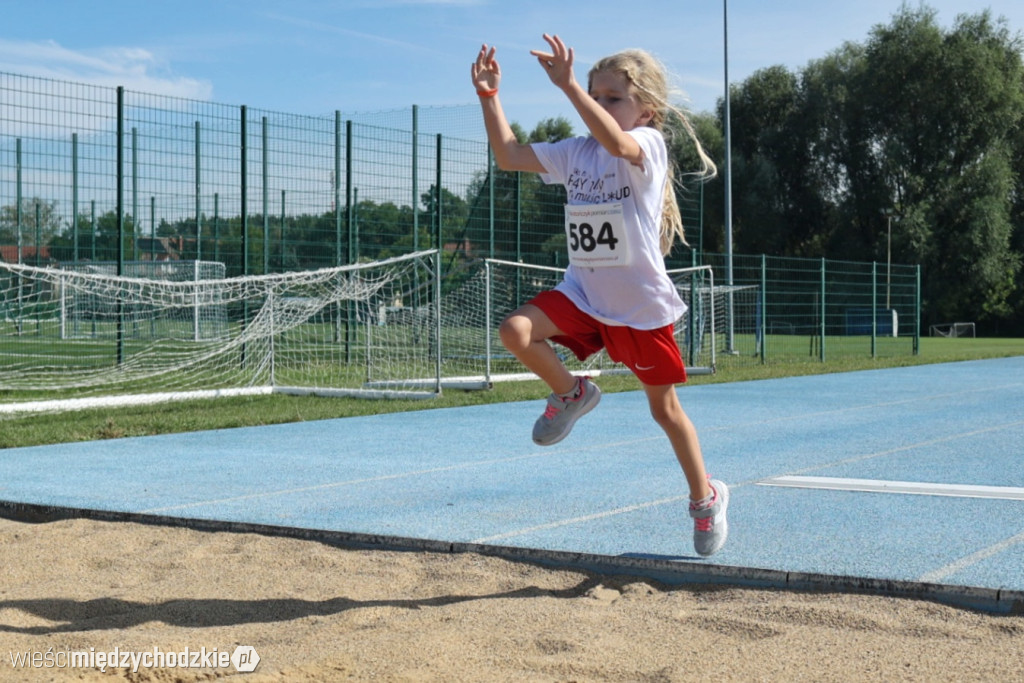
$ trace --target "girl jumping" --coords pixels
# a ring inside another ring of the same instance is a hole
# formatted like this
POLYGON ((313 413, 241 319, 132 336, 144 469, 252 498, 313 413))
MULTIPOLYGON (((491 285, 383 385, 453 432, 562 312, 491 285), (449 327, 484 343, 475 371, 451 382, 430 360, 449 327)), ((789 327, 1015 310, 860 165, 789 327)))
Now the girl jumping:
POLYGON ((677 236, 682 238, 682 224, 673 189, 671 163, 662 131, 669 112, 676 115, 694 142, 702 164, 701 175, 710 179, 717 173, 684 113, 670 105, 666 72, 652 56, 641 50, 625 51, 600 60, 590 69, 586 90, 576 81, 573 70, 574 54, 558 36, 543 35, 551 51, 531 51, 556 87, 565 93, 591 134, 551 143, 519 144, 505 117, 498 97, 501 75, 495 48, 483 44, 472 67, 472 80, 480 98, 488 137, 498 166, 503 170, 541 173, 545 183, 561 183, 567 189, 566 230, 570 264, 561 283, 510 313, 499 327, 505 347, 552 389, 545 411, 533 427, 534 442, 547 446, 565 439, 575 422, 600 402, 600 389, 588 378, 577 378, 569 373, 547 340, 566 346, 581 360, 605 347, 611 359, 626 364, 642 383, 653 417, 667 435, 688 482, 696 553, 706 557, 720 550, 727 537, 728 486, 707 476, 696 430, 679 403, 674 384, 686 382, 686 373, 672 326, 687 310, 665 270, 664 259, 677 236))

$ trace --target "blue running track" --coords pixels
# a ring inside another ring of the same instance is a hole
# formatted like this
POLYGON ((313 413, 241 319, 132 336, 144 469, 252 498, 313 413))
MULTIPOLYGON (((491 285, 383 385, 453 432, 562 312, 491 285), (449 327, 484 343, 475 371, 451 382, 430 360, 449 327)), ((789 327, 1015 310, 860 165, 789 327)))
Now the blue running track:
POLYGON ((724 550, 706 561, 693 555, 685 483, 663 433, 652 421, 642 392, 611 394, 558 445, 544 449, 531 443, 530 431, 544 401, 422 411, 313 422, 0 450, 0 516, 31 520, 89 517, 296 536, 347 546, 482 552, 524 560, 682 582, 703 582, 867 592, 923 597, 998 612, 1024 611, 1024 357, 679 388, 680 399, 698 429, 710 473, 731 485, 730 538, 724 550))

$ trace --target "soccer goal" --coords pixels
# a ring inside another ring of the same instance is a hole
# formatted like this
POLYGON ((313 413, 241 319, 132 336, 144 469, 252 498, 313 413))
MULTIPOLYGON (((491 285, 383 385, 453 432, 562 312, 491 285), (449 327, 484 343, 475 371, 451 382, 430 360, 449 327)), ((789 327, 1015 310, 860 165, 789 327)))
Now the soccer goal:
MULTIPOLYGON (((440 303, 441 383, 444 388, 484 389, 498 382, 536 379, 502 345, 497 333, 500 323, 509 313, 541 292, 555 287, 563 277, 564 269, 492 259, 464 264, 462 269, 448 274, 443 284, 444 292, 440 303)), ((716 297, 711 267, 706 266, 669 271, 678 291, 690 309, 676 325, 676 338, 690 374, 712 373, 715 367, 716 307, 724 306, 724 301, 716 297)), ((630 372, 624 366, 611 360, 603 350, 582 362, 564 347, 553 345, 570 372, 595 376, 630 372)))
POLYGON ((957 338, 962 337, 975 338, 975 322, 957 322, 955 323, 936 324, 930 326, 929 332, 931 337, 940 336, 938 337, 957 338))
MULTIPOLYGON (((179 309, 169 314, 156 310, 145 300, 121 300, 120 314, 129 326, 132 339, 146 336, 168 338, 191 339, 195 341, 222 339, 226 335, 228 322, 227 306, 217 301, 200 302, 197 297, 190 309, 179 309)), ((104 321, 116 320, 118 301, 116 297, 100 296, 82 288, 59 287, 59 304, 60 338, 96 338, 104 333, 104 321)), ((224 279, 226 274, 225 264, 221 262, 190 260, 175 261, 133 261, 122 263, 121 272, 130 279, 145 279, 163 282, 195 282, 224 279)), ((117 276, 117 262, 81 262, 61 265, 63 271, 110 277, 117 276)))
POLYGON ((370 263, 308 271, 231 278, 195 276, 199 264, 169 264, 145 274, 116 275, 96 267, 46 268, 0 263, 0 414, 273 392, 380 397, 427 397, 440 392, 440 340, 437 326, 439 298, 436 249, 370 263), (192 271, 186 278, 172 277, 171 266, 192 271))
MULTIPOLYGON (((564 270, 499 260, 452 261, 442 277, 437 252, 432 250, 381 261, 304 272, 225 278, 220 264, 184 263, 142 266, 118 277, 104 264, 53 269, 0 263, 0 415, 198 398, 275 393, 383 398, 435 396, 444 389, 485 389, 497 382, 535 378, 502 346, 496 331, 504 316, 540 292, 556 287, 564 270)), ((669 271, 689 310, 676 326, 676 338, 690 374, 712 373, 727 300, 716 288, 710 266, 669 271)), ((577 374, 597 375, 629 372, 602 352, 582 362, 564 348, 555 346, 570 370, 577 374)))

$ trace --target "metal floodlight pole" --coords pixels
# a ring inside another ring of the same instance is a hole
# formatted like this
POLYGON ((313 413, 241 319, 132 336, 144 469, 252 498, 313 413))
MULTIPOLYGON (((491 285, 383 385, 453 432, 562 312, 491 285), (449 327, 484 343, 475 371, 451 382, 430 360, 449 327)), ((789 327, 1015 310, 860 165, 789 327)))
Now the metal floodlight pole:
POLYGON ((734 339, 734 320, 732 287, 734 283, 733 270, 731 167, 731 131, 730 88, 728 66, 728 19, 727 0, 723 0, 724 84, 724 190, 725 204, 724 208, 725 236, 727 300, 728 304, 727 317, 727 339, 726 350, 730 353, 735 352, 734 339))
POLYGON ((896 210, 892 208, 887 208, 882 210, 887 219, 887 253, 886 276, 886 310, 891 310, 891 259, 892 249, 891 245, 892 229, 892 218, 896 214, 896 210))
MULTIPOLYGON (((124 90, 123 86, 118 86, 116 91, 117 95, 116 122, 117 137, 116 148, 116 179, 117 263, 116 275, 120 278, 124 273, 124 206, 123 202, 124 176, 124 90)), ((116 303, 116 362, 119 367, 124 363, 124 316, 122 296, 118 295, 116 303)))
POLYGON ((891 212, 887 216, 887 257, 886 280, 886 308, 888 311, 891 307, 890 299, 891 287, 891 254, 892 250, 891 245, 892 228, 891 230, 892 218, 891 212))

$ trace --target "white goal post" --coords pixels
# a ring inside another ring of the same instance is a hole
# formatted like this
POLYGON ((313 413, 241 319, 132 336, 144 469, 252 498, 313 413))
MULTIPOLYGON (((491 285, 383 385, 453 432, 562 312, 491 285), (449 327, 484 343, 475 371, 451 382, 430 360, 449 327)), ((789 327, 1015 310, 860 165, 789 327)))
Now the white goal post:
POLYGON ((951 338, 958 338, 963 337, 974 338, 976 334, 974 322, 954 322, 956 323, 934 324, 929 327, 929 334, 933 337, 937 336, 951 338))
MULTIPOLYGON (((105 267, 43 268, 0 263, 0 415, 188 399, 274 393, 382 398, 435 396, 444 389, 485 389, 497 382, 536 378, 501 346, 496 332, 504 316, 543 290, 551 289, 563 278, 563 269, 496 260, 452 261, 442 278, 436 249, 380 261, 309 271, 232 278, 208 277, 217 267, 182 263, 120 277, 105 267)), ((719 327, 724 324, 727 299, 716 287, 710 266, 669 271, 689 310, 676 326, 676 337, 689 374, 714 373, 719 327)), ((582 362, 561 346, 555 346, 572 373, 593 375, 629 372, 602 352, 582 362)))
POLYGON ((95 267, 44 268, 0 262, 0 414, 48 411, 172 400, 280 392, 338 395, 427 397, 440 391, 439 341, 437 337, 437 251, 431 250, 380 261, 308 271, 229 278, 174 279, 111 274, 95 267), (385 321, 384 312, 390 308, 417 312, 406 325, 385 321), (399 380, 384 390, 371 386, 371 379, 399 380), (401 377, 433 376, 433 383, 401 382, 401 377))
MULTIPOLYGON (((59 292, 60 338, 65 339, 73 337, 81 338, 95 335, 95 324, 98 319, 109 318, 117 313, 115 309, 103 308, 117 303, 109 297, 93 297, 85 290, 61 286, 59 292)), ((224 279, 226 275, 225 263, 220 262, 192 260, 165 261, 133 261, 122 263, 122 274, 128 277, 162 281, 193 282, 224 279)), ((182 311, 179 317, 186 323, 172 334, 197 341, 222 337, 227 323, 227 306, 216 302, 199 301, 197 288, 190 312, 182 311)), ((110 277, 117 276, 117 262, 78 262, 62 264, 61 269, 68 272, 91 274, 110 277)), ((156 331, 156 317, 146 315, 143 308, 134 312, 133 325, 149 324, 151 334, 169 334, 169 330, 156 331)), ((136 328, 135 334, 142 332, 136 328)))
MULTIPOLYGON (((497 335, 498 327, 506 315, 542 291, 553 289, 562 279, 565 269, 496 259, 486 259, 466 267, 464 272, 448 280, 458 280, 458 287, 450 286, 441 303, 443 351, 442 386, 464 389, 488 388, 497 382, 536 379, 502 345, 497 335)), ((713 273, 709 265, 668 271, 689 310, 675 325, 676 338, 690 374, 704 374, 715 372, 716 308, 722 309, 725 300, 716 300, 713 273)), ((568 349, 554 345, 566 367, 574 374, 595 376, 630 372, 624 366, 611 360, 603 351, 581 362, 568 349)))

